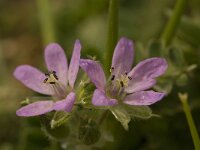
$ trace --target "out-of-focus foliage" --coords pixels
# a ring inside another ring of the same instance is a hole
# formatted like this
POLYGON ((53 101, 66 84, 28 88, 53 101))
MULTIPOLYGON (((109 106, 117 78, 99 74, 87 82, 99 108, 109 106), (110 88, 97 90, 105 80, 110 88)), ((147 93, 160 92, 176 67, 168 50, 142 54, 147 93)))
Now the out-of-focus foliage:
MULTIPOLYGON (((200 4, 199 0, 194 0, 188 1, 187 8, 182 18, 172 43, 168 47, 164 47, 159 39, 169 17, 174 5, 175 1, 161 0, 142 0, 138 1, 128 0, 120 0, 119 30, 120 36, 127 36, 135 41, 135 64, 143 59, 154 56, 159 56, 166 57, 169 63, 169 68, 165 76, 159 79, 158 84, 155 89, 161 89, 170 93, 163 101, 151 106, 154 115, 159 113, 160 117, 153 117, 147 120, 141 120, 133 119, 129 124, 129 130, 125 131, 119 122, 115 120, 114 116, 110 113, 107 120, 101 125, 108 131, 100 135, 108 140, 101 143, 101 149, 111 149, 115 150, 119 149, 130 150, 134 149, 143 150, 153 150, 157 149, 168 150, 188 150, 193 149, 193 144, 187 123, 177 95, 178 92, 187 92, 189 96, 190 105, 197 128, 200 134, 200 93, 199 95, 200 84, 200 4)), ((15 116, 15 110, 19 107, 20 101, 27 97, 35 94, 20 84, 13 78, 12 74, 15 67, 21 64, 30 64, 38 67, 44 70, 43 53, 44 46, 39 23, 37 5, 35 1, 11 0, 1 0, 0 5, 0 105, 0 150, 13 150, 17 149, 22 150, 58 150, 58 145, 41 132, 40 120, 37 118, 22 119, 15 116)), ((83 46, 82 56, 87 58, 87 55, 95 56, 97 60, 102 60, 106 41, 108 0, 51 0, 50 3, 52 10, 54 25, 56 33, 56 41, 62 45, 70 55, 72 51, 72 44, 75 39, 79 38, 83 46)), ((93 132, 99 133, 95 128, 93 132)), ((79 136, 80 140, 84 131, 79 136)), ((63 149, 67 145, 62 145, 63 149)))

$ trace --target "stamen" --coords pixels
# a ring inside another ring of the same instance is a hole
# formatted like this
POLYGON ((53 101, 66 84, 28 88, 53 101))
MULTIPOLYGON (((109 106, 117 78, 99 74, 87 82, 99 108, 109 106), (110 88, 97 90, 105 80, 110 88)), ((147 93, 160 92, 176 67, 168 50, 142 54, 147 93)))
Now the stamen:
POLYGON ((49 77, 49 73, 44 73, 46 74, 44 75, 49 77))
POLYGON ((128 76, 128 79, 131 80, 132 80, 132 77, 128 76))
POLYGON ((128 75, 127 71, 126 73, 125 71, 125 75, 128 75))
POLYGON ((113 81, 115 79, 115 75, 112 75, 111 80, 113 81))
POLYGON ((49 78, 45 78, 43 82, 44 83, 46 83, 48 79, 49 78))

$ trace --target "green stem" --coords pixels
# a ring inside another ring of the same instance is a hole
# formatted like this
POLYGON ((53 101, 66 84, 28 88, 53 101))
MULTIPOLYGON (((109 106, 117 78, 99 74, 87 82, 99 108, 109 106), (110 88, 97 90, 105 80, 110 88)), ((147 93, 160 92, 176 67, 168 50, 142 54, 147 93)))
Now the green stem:
POLYGON ((111 64, 112 56, 114 49, 115 46, 117 42, 118 38, 118 17, 119 1, 117 0, 110 0, 109 2, 109 6, 108 23, 108 28, 106 48, 104 60, 104 64, 106 71, 106 73, 109 73, 109 71, 111 64))
POLYGON ((37 0, 38 13, 39 21, 43 39, 44 44, 46 44, 50 42, 55 42, 56 38, 55 37, 55 33, 53 23, 53 18, 51 13, 50 0, 37 0))
POLYGON ((196 150, 200 150, 200 139, 195 125, 191 112, 188 102, 187 94, 179 94, 180 101, 182 102, 183 108, 184 111, 187 119, 190 130, 194 145, 195 149, 196 150))
POLYGON ((167 24, 165 28, 163 33, 162 34, 161 38, 164 42, 167 47, 171 42, 177 28, 177 26, 178 26, 182 15, 186 7, 187 1, 188 0, 177 0, 175 8, 172 15, 167 24))

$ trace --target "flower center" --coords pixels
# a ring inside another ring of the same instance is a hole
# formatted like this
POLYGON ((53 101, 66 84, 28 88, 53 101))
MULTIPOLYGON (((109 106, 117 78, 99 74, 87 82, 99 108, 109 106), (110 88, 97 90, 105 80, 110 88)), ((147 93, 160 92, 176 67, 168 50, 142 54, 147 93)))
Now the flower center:
POLYGON ((55 94, 53 95, 60 99, 65 98, 67 94, 66 91, 66 90, 62 83, 60 83, 55 71, 50 71, 52 72, 45 73, 46 78, 44 79, 43 83, 48 84, 50 85, 55 94))
POLYGON ((126 72, 117 77, 114 73, 114 69, 116 68, 112 67, 111 66, 111 70, 110 68, 111 75, 107 83, 106 90, 107 94, 112 98, 119 99, 117 100, 122 100, 126 94, 124 91, 124 90, 128 85, 130 80, 132 80, 132 79, 129 75, 128 77, 128 73, 126 72))
POLYGON ((54 84, 58 82, 58 78, 55 71, 51 71, 53 72, 45 73, 45 75, 46 77, 43 82, 44 83, 54 84))

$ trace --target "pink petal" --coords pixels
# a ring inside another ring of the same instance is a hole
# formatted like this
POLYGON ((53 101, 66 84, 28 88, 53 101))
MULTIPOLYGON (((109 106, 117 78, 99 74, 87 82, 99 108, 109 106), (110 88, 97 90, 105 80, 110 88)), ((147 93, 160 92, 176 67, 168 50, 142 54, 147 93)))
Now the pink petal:
POLYGON ((35 102, 25 106, 17 110, 16 114, 19 116, 29 117, 32 116, 36 116, 44 114, 53 110, 53 101, 37 101, 39 102, 35 102))
POLYGON ((97 88, 103 91, 104 91, 104 89, 106 82, 105 75, 102 68, 100 64, 92 60, 86 59, 81 59, 80 62, 80 66, 88 75, 90 79, 95 85, 97 88))
POLYGON ((132 81, 141 81, 146 79, 153 78, 157 77, 163 74, 166 70, 168 66, 168 65, 165 59, 161 58, 149 58, 151 59, 147 59, 141 62, 134 67, 128 75, 128 76, 132 77, 132 81))
POLYGON ((79 40, 76 40, 74 47, 73 53, 71 59, 70 66, 69 64, 68 76, 69 84, 72 88, 74 87, 74 83, 76 79, 79 68, 80 54, 81 49, 81 45, 79 40))
POLYGON ((131 68, 133 61, 134 50, 133 47, 133 43, 132 41, 128 39, 123 37, 124 38, 121 38, 117 44, 117 46, 115 48, 112 60, 112 67, 114 67, 113 74, 117 77, 122 74, 128 73, 131 69, 131 68))
POLYGON ((45 60, 47 67, 49 71, 56 71, 56 75, 58 76, 58 80, 64 85, 66 86, 67 84, 67 76, 68 68, 67 59, 65 54, 64 51, 61 46, 55 43, 51 43, 53 44, 49 44, 45 49, 45 60))
POLYGON ((125 88, 125 92, 127 93, 131 93, 135 92, 142 91, 146 90, 150 88, 156 84, 156 80, 154 79, 145 79, 147 80, 135 81, 136 82, 132 81, 134 82, 129 82, 128 86, 125 88))
POLYGON ((126 97, 124 101, 124 103, 131 105, 150 105, 162 99, 165 95, 165 93, 163 93, 155 92, 151 90, 152 91, 143 91, 137 92, 133 94, 131 94, 127 96, 126 97))
POLYGON ((55 102, 54 105, 53 109, 58 111, 62 111, 71 112, 72 108, 74 104, 75 100, 76 97, 74 92, 70 92, 72 93, 69 93, 67 97, 66 98, 66 99, 55 102))
POLYGON ((22 65, 18 67, 17 67, 14 72, 14 74, 15 78, 22 82, 24 85, 33 90, 39 93, 49 95, 53 95, 54 93, 50 88, 49 86, 43 83, 44 79, 46 78, 44 74, 37 69, 31 66, 27 65, 22 65))
POLYGON ((96 89, 94 92, 92 100, 92 104, 96 106, 112 106, 117 104, 117 100, 115 99, 110 99, 106 96, 104 92, 99 90, 100 89, 96 89))

